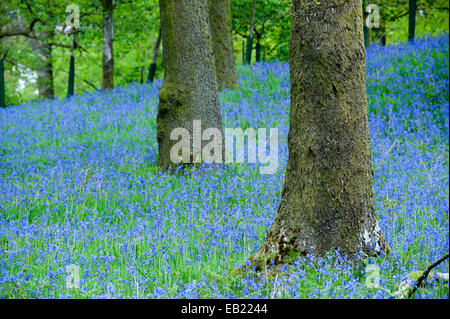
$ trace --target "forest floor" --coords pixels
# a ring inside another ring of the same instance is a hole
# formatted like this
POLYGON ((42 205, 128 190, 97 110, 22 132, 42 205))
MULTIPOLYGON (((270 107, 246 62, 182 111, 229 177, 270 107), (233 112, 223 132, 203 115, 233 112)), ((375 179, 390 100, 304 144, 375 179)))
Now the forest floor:
MULTIPOLYGON (((437 37, 418 39, 414 45, 404 43, 388 47, 370 46, 367 57, 367 83, 376 211, 382 231, 393 252, 387 257, 365 259, 364 263, 376 264, 380 277, 379 286, 369 287, 365 267, 354 267, 341 258, 301 259, 276 277, 266 281, 264 276, 250 273, 243 277, 232 276, 232 270, 242 264, 261 244, 275 216, 280 197, 288 152, 286 142, 289 119, 289 67, 287 63, 275 62, 238 67, 240 89, 221 93, 221 109, 225 127, 279 128, 279 168, 275 175, 261 175, 256 165, 236 164, 220 168, 205 166, 184 176, 171 176, 157 172, 156 115, 160 82, 117 88, 109 92, 86 93, 67 99, 33 102, 0 110, 0 297, 5 298, 168 298, 391 298, 399 283, 412 271, 422 270, 449 250, 449 53, 448 33, 437 37), (80 278, 79 289, 70 281, 78 274, 80 278)), ((449 288, 432 280, 415 294, 415 298, 449 298, 449 288)), ((447 260, 435 271, 448 272, 447 260)))

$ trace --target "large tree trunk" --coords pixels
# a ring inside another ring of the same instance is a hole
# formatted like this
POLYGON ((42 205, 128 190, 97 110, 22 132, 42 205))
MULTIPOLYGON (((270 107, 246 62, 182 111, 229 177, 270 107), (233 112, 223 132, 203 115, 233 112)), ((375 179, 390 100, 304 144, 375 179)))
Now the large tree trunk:
MULTIPOLYGON (((52 56, 52 46, 45 41, 37 40, 30 38, 29 42, 39 62, 37 69, 37 75, 38 93, 41 98, 45 99, 54 97, 53 69, 52 56)), ((52 36, 40 35, 40 37, 47 39, 51 42, 52 36)))
MULTIPOLYGON (((220 113, 212 44, 208 19, 208 5, 207 0, 160 0, 160 11, 163 47, 164 73, 164 81, 159 93, 159 105, 157 117, 157 139, 159 147, 158 160, 158 165, 162 170, 166 170, 170 167, 174 168, 176 164, 171 160, 170 152, 173 146, 177 142, 170 139, 171 132, 176 128, 183 128, 189 130, 190 136, 189 157, 188 162, 192 163, 199 159, 201 150, 195 145, 193 127, 193 120, 200 120, 202 128, 216 128, 222 131, 222 121, 220 113)), ((183 157, 183 164, 187 158, 183 157)))
POLYGON ((226 88, 238 88, 235 61, 233 50, 233 45, 231 19, 231 4, 230 0, 208 0, 211 35, 213 43, 213 50, 215 59, 216 73, 219 90, 226 88))
POLYGON ((115 3, 114 5, 113 0, 102 0, 103 20, 103 36, 102 59, 102 66, 103 70, 102 79, 102 89, 112 89, 114 86, 114 78, 113 74, 114 70, 113 43, 113 14, 115 3))
POLYGON ((409 0, 409 15, 408 34, 408 40, 412 42, 414 42, 415 34, 415 27, 416 11, 417 7, 416 4, 416 0, 409 0))
POLYGON ((323 0, 305 5, 304 1, 293 0, 293 19, 290 43, 290 67, 291 89, 290 129, 288 138, 289 156, 281 200, 275 220, 263 244, 255 255, 251 257, 251 263, 261 269, 272 259, 277 264, 291 261, 292 257, 303 256, 310 251, 318 257, 339 248, 341 254, 351 257, 360 251, 373 256, 386 247, 375 215, 372 186, 373 173, 371 164, 365 79, 365 52, 363 38, 361 1, 323 0))
POLYGON ((252 11, 251 22, 250 26, 250 30, 249 35, 247 39, 246 54, 246 62, 247 64, 251 64, 251 60, 253 47, 253 36, 255 20, 256 8, 256 0, 253 0, 252 11))

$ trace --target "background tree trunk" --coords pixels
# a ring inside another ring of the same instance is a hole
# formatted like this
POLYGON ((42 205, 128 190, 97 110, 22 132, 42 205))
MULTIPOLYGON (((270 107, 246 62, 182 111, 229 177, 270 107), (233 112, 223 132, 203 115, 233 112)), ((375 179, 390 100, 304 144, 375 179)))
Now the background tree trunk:
MULTIPOLYGON (((200 120, 203 128, 217 128, 222 131, 222 121, 220 113, 213 52, 209 24, 207 0, 160 0, 160 12, 163 47, 164 73, 164 81, 159 93, 159 104, 157 118, 157 139, 159 147, 158 160, 159 167, 163 170, 176 167, 170 158, 170 150, 177 141, 170 141, 170 134, 174 128, 186 128, 190 133, 192 147, 193 125, 193 120, 200 120)), ((195 150, 190 153, 191 162, 201 155, 195 150)))
POLYGON ((382 45, 385 46, 386 46, 386 40, 387 42, 386 35, 386 31, 385 27, 382 27, 381 30, 382 34, 380 38, 381 42, 382 45))
POLYGON ((209 17, 214 56, 216 69, 217 83, 220 91, 224 88, 238 88, 235 60, 233 52, 232 26, 231 23, 231 0, 209 0, 209 17))
MULTIPOLYGON (((45 41, 37 40, 33 38, 29 38, 29 42, 38 59, 39 63, 37 70, 37 75, 38 93, 41 98, 45 99, 54 97, 53 69, 52 56, 52 46, 45 41)), ((52 36, 50 35, 40 35, 44 38, 48 38, 49 42, 51 42, 52 36)))
POLYGON ((70 57, 69 71, 68 80, 68 94, 66 95, 70 96, 74 95, 74 87, 75 69, 75 63, 73 53, 72 53, 70 57))
POLYGON ((103 20, 103 36, 102 59, 102 68, 103 72, 102 77, 102 89, 110 89, 114 88, 114 75, 113 77, 114 69, 113 42, 113 14, 115 3, 114 5, 113 0, 102 0, 103 20))
MULTIPOLYGON (((362 1, 363 19, 364 40, 364 44, 366 48, 370 45, 370 29, 367 27, 366 23, 366 19, 368 15, 366 11, 366 1, 362 1)), ((370 2, 369 3, 370 5, 370 2)))
POLYGON ((412 42, 414 42, 415 32, 415 26, 416 8, 417 10, 416 4, 416 0, 409 0, 409 15, 408 34, 408 40, 412 42))
POLYGON ((153 82, 156 71, 156 68, 158 53, 161 40, 161 27, 159 30, 157 39, 154 47, 153 58, 151 65, 150 63, 148 79, 149 82, 153 82))
POLYGON ((247 64, 251 64, 252 51, 253 47, 253 33, 255 21, 256 7, 256 0, 253 0, 252 13, 249 35, 247 39, 246 56, 246 62, 247 64))
POLYGON ((69 67, 68 82, 68 94, 66 95, 70 96, 74 95, 74 88, 75 72, 75 68, 74 49, 76 44, 75 41, 75 35, 73 35, 71 50, 69 67))
POLYGON ((310 251, 318 257, 339 248, 341 254, 351 257, 360 251, 372 256, 385 247, 385 242, 378 225, 374 210, 372 183, 373 174, 371 162, 365 81, 365 52, 363 40, 361 1, 321 0, 306 6, 302 0, 293 0, 293 19, 290 43, 290 67, 291 89, 290 127, 288 139, 289 155, 282 197, 275 220, 262 246, 250 260, 259 270, 270 260, 280 263, 289 262, 292 257, 303 256, 310 251))
POLYGON ((260 62, 261 60, 261 52, 260 37, 257 37, 257 39, 255 47, 255 58, 256 62, 260 62))
POLYGON ((244 65, 245 61, 245 55, 246 57, 245 52, 245 38, 243 38, 242 41, 242 62, 244 65))
POLYGON ((0 60, 0 107, 4 108, 5 106, 6 108, 5 95, 5 91, 4 72, 4 60, 2 57, 0 60))

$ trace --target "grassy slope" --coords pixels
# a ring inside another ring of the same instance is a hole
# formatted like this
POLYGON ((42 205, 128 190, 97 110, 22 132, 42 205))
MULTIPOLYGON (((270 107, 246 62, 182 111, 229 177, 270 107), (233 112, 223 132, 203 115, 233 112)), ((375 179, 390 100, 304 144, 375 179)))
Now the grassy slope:
MULTIPOLYGON (((239 68, 240 89, 221 94, 221 107, 226 127, 278 127, 280 134, 280 165, 276 175, 260 175, 254 166, 238 164, 224 169, 205 168, 187 177, 175 177, 157 173, 154 165, 157 152, 155 120, 159 85, 133 85, 106 93, 98 92, 77 96, 70 100, 45 101, 12 107, 0 112, 0 295, 7 298, 28 297, 339 297, 357 298, 388 297, 409 271, 423 268, 448 250, 448 128, 448 35, 418 41, 413 47, 403 44, 384 48, 373 46, 368 53, 368 92, 373 159, 375 199, 382 229, 393 250, 391 257, 368 261, 381 268, 381 289, 366 288, 364 271, 329 259, 300 261, 284 275, 270 282, 254 277, 236 278, 228 274, 258 248, 274 218, 279 199, 287 156, 286 138, 288 127, 289 90, 288 65, 282 62, 239 68), (70 264, 80 265, 81 290, 65 289, 65 267, 70 264)), ((431 286, 420 291, 423 297, 448 297, 448 288, 431 286)), ((448 272, 448 262, 439 269, 448 272)))

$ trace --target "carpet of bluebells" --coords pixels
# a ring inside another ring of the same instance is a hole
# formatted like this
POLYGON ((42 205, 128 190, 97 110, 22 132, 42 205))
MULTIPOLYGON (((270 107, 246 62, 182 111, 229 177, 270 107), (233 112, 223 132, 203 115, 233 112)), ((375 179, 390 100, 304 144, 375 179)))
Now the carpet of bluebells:
MULTIPOLYGON (((390 298, 411 271, 422 270, 449 250, 449 43, 447 34, 417 40, 415 44, 406 43, 384 47, 373 45, 367 51, 367 84, 376 209, 381 228, 392 250, 391 255, 363 260, 380 267, 380 287, 367 286, 365 267, 354 267, 337 253, 321 260, 310 256, 282 269, 281 275, 269 277, 251 272, 242 276, 233 276, 233 269, 240 266, 261 244, 274 218, 280 198, 288 152, 286 141, 289 119, 289 64, 282 62, 270 62, 239 67, 239 89, 220 93, 221 109, 225 127, 277 127, 279 131, 279 168, 275 175, 261 175, 257 166, 243 163, 220 167, 204 166, 180 177, 161 173, 156 168, 156 117, 160 82, 81 94, 74 97, 27 103, 0 110, 0 297, 9 298, 390 298), (68 265, 78 265, 80 278, 79 290, 66 284, 68 265)), ((415 294, 415 298, 449 298, 448 286, 431 280, 415 294)), ((440 272, 448 272, 448 261, 436 268, 440 272)))

